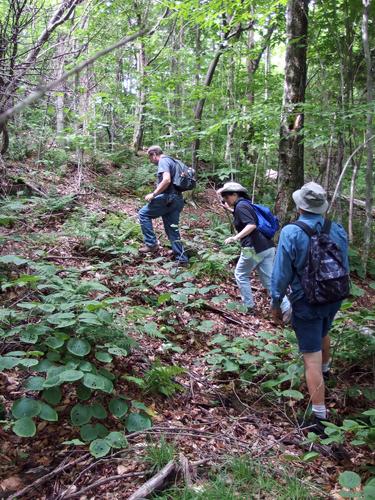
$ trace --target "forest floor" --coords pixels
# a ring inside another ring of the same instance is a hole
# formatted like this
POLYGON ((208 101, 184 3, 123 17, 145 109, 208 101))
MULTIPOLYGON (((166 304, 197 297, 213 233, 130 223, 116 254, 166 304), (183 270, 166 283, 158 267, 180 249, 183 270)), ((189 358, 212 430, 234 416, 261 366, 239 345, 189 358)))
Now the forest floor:
MULTIPOLYGON (((107 171, 98 173, 87 168, 77 195, 76 173, 73 167, 66 169, 63 176, 39 169, 31 163, 10 166, 13 177, 21 178, 29 184, 17 189, 39 189, 41 197, 29 192, 33 202, 28 204, 22 194, 23 208, 13 208, 17 221, 2 228, 2 255, 15 255, 34 262, 45 262, 58 267, 61 277, 73 267, 82 280, 97 280, 110 290, 106 297, 127 297, 115 307, 120 319, 127 322, 127 333, 139 343, 127 357, 115 358, 110 368, 118 378, 121 390, 131 399, 143 402, 152 416, 153 428, 129 433, 127 448, 99 459, 92 457, 85 446, 74 446, 63 443, 78 437, 78 431, 65 418, 59 422, 39 422, 36 438, 21 438, 12 433, 9 425, 0 427, 0 497, 23 498, 126 498, 166 463, 171 456, 188 465, 189 473, 174 475, 168 490, 156 498, 256 498, 339 498, 338 474, 345 470, 354 470, 368 477, 367 467, 375 465, 370 450, 345 443, 340 446, 308 443, 297 425, 297 416, 305 411, 308 400, 263 390, 261 384, 271 378, 266 372, 244 384, 231 364, 220 367, 212 361, 213 337, 221 334, 231 339, 259 337, 268 352, 274 352, 276 367, 284 360, 292 363, 299 359, 295 347, 285 348, 292 337, 291 332, 271 323, 268 297, 255 276, 253 281, 257 310, 257 317, 249 317, 238 308, 239 296, 233 278, 234 250, 221 254, 222 235, 218 228, 226 222, 213 190, 198 194, 193 204, 187 204, 182 217, 182 234, 192 255, 190 269, 176 269, 171 261, 160 221, 155 225, 163 247, 160 257, 143 259, 135 250, 142 241, 136 227, 136 215, 142 199, 123 188, 121 172, 106 166, 107 171), (175 377, 176 392, 168 397, 153 391, 145 391, 123 375, 141 378, 155 362, 182 367, 186 371, 175 377), (247 479, 239 480, 234 471, 233 456, 247 461, 247 479), (116 240, 123 217, 130 224, 129 241, 116 240), (34 482, 35 488, 21 491, 34 482), (132 248, 122 253, 123 244, 132 248)), ((335 356, 334 379, 328 386, 328 407, 337 422, 370 408, 363 394, 373 386, 372 359, 349 353, 346 357, 335 356), (350 388, 359 386, 358 392, 350 393, 350 388)), ((25 394, 24 381, 34 371, 15 368, 0 373, 0 400, 9 414, 13 401, 25 394)), ((7 287, 0 297, 1 307, 14 309, 34 296, 32 286, 7 287)), ((356 285, 365 292, 353 302, 351 310, 374 309, 374 293, 367 283, 355 278, 356 285)), ((57 411, 63 418, 75 396, 67 390, 57 411)), ((338 327, 338 334, 356 326, 349 311, 338 327)), ((20 349, 19 345, 9 345, 5 338, 0 345, 0 354, 20 349)), ((351 349, 338 341, 334 350, 351 349)), ((284 390, 291 388, 289 379, 277 389, 284 390)), ((306 393, 302 377, 296 390, 306 393)), ((15 203, 16 197, 12 195, 6 203, 15 203)), ((259 351, 253 349, 250 354, 258 357, 259 351)), ((261 362, 272 364, 272 357, 261 362)), ((119 430, 119 422, 111 423, 119 430)), ((15 269, 12 278, 20 275, 15 269)))

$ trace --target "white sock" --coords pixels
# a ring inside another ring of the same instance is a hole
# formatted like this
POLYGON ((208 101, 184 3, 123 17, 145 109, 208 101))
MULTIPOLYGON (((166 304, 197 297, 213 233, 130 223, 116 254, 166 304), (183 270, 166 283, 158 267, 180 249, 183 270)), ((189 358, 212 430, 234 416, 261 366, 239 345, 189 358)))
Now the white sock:
POLYGON ((330 369, 331 363, 330 359, 327 363, 322 363, 322 372, 324 373, 329 371, 330 369))
POLYGON ((313 403, 312 407, 312 411, 316 417, 323 420, 327 418, 327 410, 325 404, 314 405, 313 403))

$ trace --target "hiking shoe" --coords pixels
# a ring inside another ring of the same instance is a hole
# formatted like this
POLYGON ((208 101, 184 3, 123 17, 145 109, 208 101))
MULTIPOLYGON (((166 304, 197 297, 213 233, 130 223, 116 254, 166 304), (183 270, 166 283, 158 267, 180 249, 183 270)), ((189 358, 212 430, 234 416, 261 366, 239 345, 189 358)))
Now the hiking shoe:
POLYGON ((139 248, 139 252, 144 254, 149 253, 154 254, 158 252, 160 248, 158 244, 155 244, 157 245, 151 246, 145 245, 139 248))
POLYGON ((325 433, 325 427, 322 422, 329 421, 326 419, 321 419, 316 416, 317 415, 312 414, 311 416, 299 422, 299 427, 302 431, 307 433, 312 432, 316 434, 320 437, 322 438, 326 438, 327 436, 325 433))

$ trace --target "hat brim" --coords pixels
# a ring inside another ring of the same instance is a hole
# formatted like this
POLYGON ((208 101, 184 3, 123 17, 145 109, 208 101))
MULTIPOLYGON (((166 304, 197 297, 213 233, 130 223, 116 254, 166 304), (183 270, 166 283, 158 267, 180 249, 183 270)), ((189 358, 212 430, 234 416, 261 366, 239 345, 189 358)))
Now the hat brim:
POLYGON ((319 214, 319 215, 325 213, 327 210, 329 205, 327 200, 326 199, 322 206, 318 207, 312 207, 305 202, 302 196, 302 189, 300 189, 292 193, 292 195, 293 199, 297 207, 298 208, 310 213, 319 214))
POLYGON ((248 191, 244 188, 233 189, 225 188, 224 187, 219 189, 216 192, 221 195, 227 193, 246 193, 246 195, 248 191))

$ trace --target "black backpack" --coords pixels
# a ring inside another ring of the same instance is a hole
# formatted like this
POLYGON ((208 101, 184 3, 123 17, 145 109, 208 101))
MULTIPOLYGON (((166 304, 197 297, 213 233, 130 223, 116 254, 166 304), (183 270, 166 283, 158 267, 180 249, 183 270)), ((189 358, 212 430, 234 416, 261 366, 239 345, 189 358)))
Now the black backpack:
POLYGON ((196 186, 196 174, 195 169, 186 165, 181 161, 171 157, 168 157, 174 161, 174 172, 171 172, 172 181, 173 185, 177 191, 182 192, 194 189, 196 186))
POLYGON ((331 227, 331 221, 326 219, 320 233, 301 221, 297 221, 293 223, 299 227, 309 236, 310 240, 307 259, 305 267, 301 276, 299 276, 303 290, 307 300, 311 304, 325 304, 332 303, 345 299, 349 294, 350 284, 349 275, 344 264, 344 258, 341 251, 329 235, 331 227))

